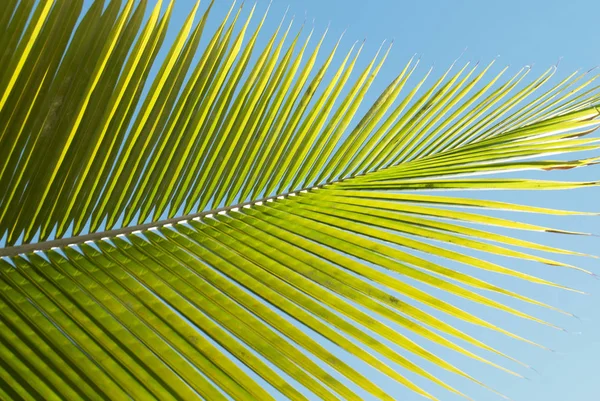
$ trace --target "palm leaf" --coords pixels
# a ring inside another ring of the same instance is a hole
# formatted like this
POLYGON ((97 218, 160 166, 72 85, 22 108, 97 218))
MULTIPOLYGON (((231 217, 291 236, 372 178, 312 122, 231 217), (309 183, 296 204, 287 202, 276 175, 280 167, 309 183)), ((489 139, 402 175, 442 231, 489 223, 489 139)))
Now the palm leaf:
POLYGON ((412 58, 361 117, 357 114, 391 47, 383 47, 361 71, 355 71, 363 45, 343 51, 341 41, 322 57, 326 36, 301 38, 285 20, 260 49, 258 37, 267 14, 252 26, 253 9, 247 14, 234 5, 212 36, 203 30, 213 3, 197 19, 197 3, 157 65, 174 6, 158 2, 145 19, 147 1, 95 1, 82 16, 82 0, 3 1, 0 20, 2 56, 0 79, 0 233, 5 245, 0 251, 0 398, 5 399, 273 399, 281 395, 291 399, 360 399, 356 387, 380 399, 394 399, 342 357, 340 350, 428 399, 436 398, 413 378, 421 377, 455 393, 463 394, 425 367, 441 368, 483 385, 478 379, 413 340, 414 336, 518 376, 513 369, 494 362, 493 354, 523 364, 449 323, 454 318, 537 345, 424 290, 429 288, 545 325, 555 326, 496 299, 490 292, 561 313, 566 312, 461 270, 463 265, 542 285, 571 290, 559 284, 472 255, 499 255, 587 272, 549 254, 587 256, 495 232, 493 228, 586 235, 489 215, 493 211, 572 215, 582 213, 421 192, 427 190, 560 190, 596 186, 598 182, 565 182, 477 175, 536 170, 570 169, 598 163, 599 157, 570 160, 547 159, 556 155, 598 149, 598 139, 586 136, 599 126, 597 75, 575 73, 546 90, 556 67, 527 82, 528 67, 505 79, 506 68, 489 78, 493 65, 452 67, 425 90, 429 71, 409 89, 419 61, 412 58))

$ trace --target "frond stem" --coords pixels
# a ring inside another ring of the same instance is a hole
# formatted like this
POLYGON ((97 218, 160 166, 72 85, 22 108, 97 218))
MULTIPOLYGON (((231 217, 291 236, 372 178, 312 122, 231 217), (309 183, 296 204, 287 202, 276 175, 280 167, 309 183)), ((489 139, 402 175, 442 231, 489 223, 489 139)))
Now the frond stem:
POLYGON ((129 234, 137 232, 185 222, 192 219, 196 219, 220 213, 222 214, 232 210, 247 207, 258 204, 295 195, 302 192, 306 192, 339 182, 345 179, 339 179, 333 181, 281 194, 275 195, 224 207, 163 220, 115 229, 70 237, 34 243, 25 244, 0 248, 0 257, 8 257, 31 252, 48 250, 91 241, 129 234))

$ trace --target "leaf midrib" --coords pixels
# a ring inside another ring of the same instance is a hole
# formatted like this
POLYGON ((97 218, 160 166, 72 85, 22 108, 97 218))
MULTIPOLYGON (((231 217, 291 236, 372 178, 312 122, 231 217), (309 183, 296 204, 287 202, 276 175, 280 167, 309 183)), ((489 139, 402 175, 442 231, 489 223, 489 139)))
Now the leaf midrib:
POLYGON ((40 242, 30 243, 0 248, 0 257, 11 256, 37 251, 41 251, 73 245, 96 240, 134 233, 134 232, 152 229, 171 225, 184 222, 188 220, 200 218, 216 214, 223 213, 236 209, 247 207, 285 197, 294 196, 299 193, 313 190, 337 183, 357 176, 359 175, 349 177, 284 193, 219 208, 180 216, 168 219, 103 231, 68 237, 61 238, 40 242))

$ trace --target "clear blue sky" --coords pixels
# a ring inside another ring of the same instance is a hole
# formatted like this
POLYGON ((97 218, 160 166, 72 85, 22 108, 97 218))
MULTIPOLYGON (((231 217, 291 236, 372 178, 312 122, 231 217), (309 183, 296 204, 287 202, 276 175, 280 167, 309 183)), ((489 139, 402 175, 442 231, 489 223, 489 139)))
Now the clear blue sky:
MULTIPOLYGON (((346 30, 341 49, 348 49, 355 40, 367 39, 363 62, 373 55, 384 39, 395 39, 395 46, 369 96, 371 101, 415 53, 422 54, 421 74, 435 62, 437 74, 446 67, 468 46, 462 59, 486 63, 500 55, 497 67, 510 64, 513 72, 525 65, 534 65, 534 72, 540 73, 563 57, 554 83, 579 68, 588 69, 600 64, 597 23, 600 12, 600 1, 545 1, 537 0, 519 1, 369 0, 274 0, 262 37, 262 44, 276 27, 289 4, 289 17, 295 14, 298 27, 306 15, 309 26, 314 17, 315 33, 321 33, 330 22, 330 34, 324 48, 329 49, 342 32, 346 30)), ((484 275, 479 275, 576 314, 580 320, 509 302, 565 328, 569 333, 557 331, 464 303, 459 304, 506 328, 556 350, 549 352, 476 329, 469 331, 534 367, 538 373, 508 362, 504 365, 526 375, 530 380, 522 380, 440 350, 440 354, 483 381, 515 400, 572 401, 600 401, 600 385, 596 380, 600 369, 600 282, 588 276, 555 267, 538 265, 511 259, 493 259, 510 267, 547 278, 593 294, 584 296, 484 275)), ((510 192, 477 194, 493 199, 576 210, 600 211, 599 188, 591 188, 561 193, 546 192, 517 194, 510 192)), ((568 237, 556 235, 526 235, 520 237, 589 253, 600 254, 600 239, 593 237, 568 237)), ((564 228, 598 233, 599 218, 550 218, 543 216, 518 216, 527 221, 564 228)), ((442 371, 431 369, 435 373, 452 383, 476 400, 501 400, 485 389, 442 371)), ((600 180, 600 168, 591 168, 551 174, 526 173, 531 177, 573 180, 600 180)), ((402 401, 422 399, 382 377, 371 377, 402 401)), ((206 31, 211 33, 230 4, 230 0, 217 0, 206 31)), ((192 4, 190 0, 178 0, 172 27, 182 24, 192 4)), ((461 399, 422 380, 416 380, 440 399, 449 401, 461 399)), ((597 259, 563 259, 600 274, 597 259)), ((259 0, 257 10, 262 14, 269 1, 259 0)))

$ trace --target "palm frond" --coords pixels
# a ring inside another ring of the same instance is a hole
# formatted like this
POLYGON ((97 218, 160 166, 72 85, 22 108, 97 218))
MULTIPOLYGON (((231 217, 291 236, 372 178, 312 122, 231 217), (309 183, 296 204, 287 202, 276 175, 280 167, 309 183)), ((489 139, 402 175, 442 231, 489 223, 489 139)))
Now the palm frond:
POLYGON ((546 90, 556 67, 528 82, 529 66, 506 79, 507 67, 490 77, 494 65, 451 67, 427 88, 428 71, 408 90, 407 81, 415 78, 419 60, 411 59, 358 121, 354 121, 392 46, 382 47, 361 71, 355 71, 363 46, 354 45, 340 56, 341 40, 321 59, 325 33, 312 46, 312 30, 305 39, 284 20, 260 49, 259 35, 267 14, 250 30, 254 8, 245 16, 235 4, 199 53, 212 2, 198 19, 196 3, 151 79, 174 7, 159 1, 145 19, 147 1, 95 1, 82 15, 83 0, 3 1, 0 21, 3 70, 0 74, 0 231, 5 247, 0 250, 0 399, 273 399, 280 395, 293 399, 360 399, 356 387, 380 399, 394 399, 338 354, 340 350, 428 399, 436 398, 412 377, 421 377, 457 394, 464 395, 423 366, 443 369, 483 385, 472 375, 411 339, 412 335, 514 375, 521 375, 492 361, 495 353, 511 363, 522 363, 427 311, 429 307, 447 316, 542 347, 423 290, 429 288, 548 326, 556 326, 498 300, 496 294, 569 315, 560 309, 477 277, 472 271, 481 270, 559 289, 572 289, 474 255, 504 256, 591 273, 574 265, 554 259, 557 255, 588 256, 494 232, 493 227, 570 235, 587 235, 489 215, 490 211, 575 215, 583 213, 426 193, 435 190, 559 190, 597 186, 599 182, 566 182, 484 175, 533 170, 571 169, 599 163, 600 156, 571 160, 547 159, 556 155, 599 149, 598 139, 589 135, 599 126, 597 74, 575 73, 546 90))

